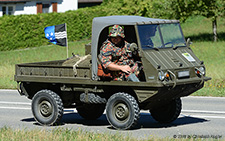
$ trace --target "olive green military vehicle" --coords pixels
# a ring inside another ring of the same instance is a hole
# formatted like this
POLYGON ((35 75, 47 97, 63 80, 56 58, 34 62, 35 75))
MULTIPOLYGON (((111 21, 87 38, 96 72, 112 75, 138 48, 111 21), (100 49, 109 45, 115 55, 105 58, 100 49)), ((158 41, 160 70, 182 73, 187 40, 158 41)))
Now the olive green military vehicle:
POLYGON ((189 95, 203 87, 205 81, 210 80, 206 75, 204 63, 197 58, 191 49, 189 39, 186 43, 178 20, 171 20, 155 19, 137 16, 109 16, 107 17, 98 17, 93 19, 92 28, 92 42, 85 47, 86 51, 86 55, 81 57, 75 55, 70 58, 63 60, 33 63, 19 64, 16 65, 15 81, 17 81, 20 94, 32 99, 32 110, 35 120, 42 125, 52 125, 59 122, 63 115, 64 108, 75 108, 81 117, 88 120, 94 120, 100 117, 106 110, 106 116, 110 124, 117 129, 129 129, 135 126, 138 121, 140 114, 140 110, 148 110, 156 121, 163 123, 168 123, 176 120, 180 113, 182 106, 180 98, 189 95), (140 68, 144 68, 140 71, 139 82, 127 81, 114 81, 109 77, 102 75, 98 75, 98 56, 101 45, 108 37, 110 28, 115 24, 123 26, 126 40, 130 43, 130 51, 133 51, 133 57, 135 61, 139 63, 140 68))

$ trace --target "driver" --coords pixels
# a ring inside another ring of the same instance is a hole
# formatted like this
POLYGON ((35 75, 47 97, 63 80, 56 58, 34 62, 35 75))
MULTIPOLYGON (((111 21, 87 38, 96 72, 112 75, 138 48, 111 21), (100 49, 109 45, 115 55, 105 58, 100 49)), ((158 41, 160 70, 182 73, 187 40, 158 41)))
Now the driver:
POLYGON ((130 50, 130 44, 123 38, 125 38, 124 31, 122 27, 118 25, 114 25, 110 31, 108 38, 103 44, 101 47, 99 56, 98 56, 101 63, 104 69, 111 71, 111 73, 113 80, 117 80, 122 81, 129 80, 139 82, 139 80, 137 77, 139 73, 138 64, 134 62, 133 58, 132 57, 132 53, 130 50))
POLYGON ((142 48, 149 48, 149 47, 153 48, 154 46, 154 44, 151 38, 154 37, 157 30, 157 25, 152 25, 148 27, 148 30, 147 28, 143 28, 143 33, 140 39, 141 40, 142 48))

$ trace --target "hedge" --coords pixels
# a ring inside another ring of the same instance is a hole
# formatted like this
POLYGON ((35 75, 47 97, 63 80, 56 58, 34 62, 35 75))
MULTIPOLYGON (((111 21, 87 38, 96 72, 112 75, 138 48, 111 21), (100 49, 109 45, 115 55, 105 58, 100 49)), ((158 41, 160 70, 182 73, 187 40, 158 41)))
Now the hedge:
POLYGON ((95 17, 106 16, 106 12, 99 7, 94 7, 92 8, 84 8, 74 11, 68 11, 64 13, 50 13, 46 14, 28 15, 8 16, 4 16, 0 18, 0 51, 11 50, 22 48, 33 47, 50 44, 45 38, 44 31, 44 27, 66 23, 67 26, 68 41, 74 41, 82 39, 91 37, 91 33, 92 19, 95 17))

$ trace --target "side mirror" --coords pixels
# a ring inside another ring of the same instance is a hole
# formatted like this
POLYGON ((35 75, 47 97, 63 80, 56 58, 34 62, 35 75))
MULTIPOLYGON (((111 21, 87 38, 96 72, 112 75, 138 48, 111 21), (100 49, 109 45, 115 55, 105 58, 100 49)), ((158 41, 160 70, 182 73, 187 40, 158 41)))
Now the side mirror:
POLYGON ((186 43, 189 48, 192 43, 190 38, 188 38, 186 42, 186 43))
POLYGON ((132 52, 138 50, 138 47, 136 43, 131 43, 130 45, 130 49, 132 52))

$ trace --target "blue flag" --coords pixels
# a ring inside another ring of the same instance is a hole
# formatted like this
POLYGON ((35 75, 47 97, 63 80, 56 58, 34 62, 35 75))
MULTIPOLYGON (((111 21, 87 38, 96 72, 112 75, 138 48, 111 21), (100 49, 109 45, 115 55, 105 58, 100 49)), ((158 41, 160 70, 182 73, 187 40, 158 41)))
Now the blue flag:
POLYGON ((67 46, 67 39, 66 24, 62 24, 58 25, 52 26, 47 27, 46 26, 44 30, 45 34, 45 36, 49 41, 50 39, 49 43, 50 42, 57 45, 63 46, 67 46))

